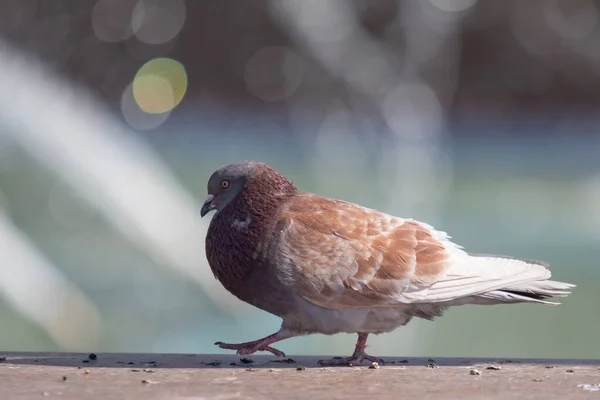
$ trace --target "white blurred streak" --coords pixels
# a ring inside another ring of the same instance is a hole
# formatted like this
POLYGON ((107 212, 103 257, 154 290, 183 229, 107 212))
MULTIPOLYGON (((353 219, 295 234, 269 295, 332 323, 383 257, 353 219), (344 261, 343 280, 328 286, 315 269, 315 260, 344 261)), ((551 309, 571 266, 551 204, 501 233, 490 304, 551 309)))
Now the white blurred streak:
POLYGON ((131 25, 137 39, 145 43, 154 45, 166 42, 177 36, 183 27, 186 17, 186 8, 184 0, 139 0, 134 8, 131 20, 131 25))
POLYGON ((543 23, 536 17, 541 11, 536 2, 530 2, 518 1, 512 3, 511 12, 509 18, 509 22, 511 30, 517 42, 521 45, 531 54, 535 56, 542 57, 549 55, 553 52, 557 38, 553 31, 549 30, 547 25, 543 23))
POLYGON ((0 121, 9 124, 8 134, 14 133, 14 139, 49 169, 54 171, 83 198, 103 212, 107 219, 130 240, 138 245, 156 259, 159 265, 172 268, 198 284, 218 306, 224 308, 231 299, 230 295, 216 283, 207 265, 204 250, 205 225, 199 216, 199 207, 145 143, 137 139, 121 124, 111 119, 96 100, 82 90, 60 80, 45 70, 34 60, 26 58, 5 44, 0 43, 0 74, 3 78, 0 82, 0 121))
POLYGON ((463 12, 472 8, 477 2, 477 0, 429 0, 431 4, 446 12, 463 12))
POLYGON ((543 10, 546 22, 552 30, 564 38, 569 39, 580 39, 590 36, 596 28, 598 20, 598 11, 595 3, 591 0, 547 0, 543 2, 543 10))
MULTIPOLYGON (((322 160, 319 167, 326 170, 339 169, 345 172, 339 175, 336 180, 339 185, 351 187, 356 181, 357 177, 364 173, 365 161, 364 157, 348 157, 348 154, 359 155, 361 151, 360 143, 354 135, 348 135, 352 128, 353 120, 345 108, 340 106, 330 111, 319 129, 314 149, 316 157, 322 160), (343 146, 339 145, 343 142, 343 146)), ((330 181, 326 185, 331 186, 330 181)))
POLYGON ((378 43, 369 38, 358 26, 349 4, 340 0, 285 0, 271 2, 271 7, 275 15, 281 18, 284 26, 289 29, 295 39, 315 56, 320 63, 334 76, 341 77, 355 90, 374 96, 381 95, 385 90, 386 86, 394 81, 393 72, 390 65, 386 62, 383 52, 378 43))
POLYGON ((74 285, 65 278, 27 239, 15 226, 11 224, 0 208, 0 252, 2 259, 0 266, 0 294, 23 316, 43 328, 56 343, 64 349, 81 351, 97 346, 102 323, 102 319, 95 305, 74 285))
MULTIPOLYGON (((285 0, 271 2, 272 13, 300 44, 316 58, 331 75, 341 78, 351 89, 368 97, 395 136, 394 145, 387 148, 381 156, 379 168, 380 183, 390 195, 388 202, 396 207, 400 204, 405 212, 415 212, 421 206, 431 219, 438 210, 451 175, 451 165, 440 147, 444 126, 444 112, 441 98, 451 98, 456 87, 459 53, 457 33, 462 14, 454 11, 463 11, 473 6, 475 1, 435 1, 437 8, 433 4, 412 0, 401 2, 402 27, 406 52, 399 56, 397 52, 376 40, 360 26, 350 3, 342 0, 285 0), (435 62, 437 74, 434 79, 425 79, 420 71, 431 62, 435 62), (391 184, 399 190, 390 190, 390 174, 395 175, 396 182, 391 184)), ((357 152, 347 158, 359 159, 365 155, 357 152)))

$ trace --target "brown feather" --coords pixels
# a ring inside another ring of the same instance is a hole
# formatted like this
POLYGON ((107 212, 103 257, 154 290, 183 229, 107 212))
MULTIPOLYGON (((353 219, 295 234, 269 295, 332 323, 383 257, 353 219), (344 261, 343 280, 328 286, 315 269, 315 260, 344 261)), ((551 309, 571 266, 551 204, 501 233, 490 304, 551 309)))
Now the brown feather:
POLYGON ((296 268, 298 290, 303 297, 317 305, 332 309, 387 306, 400 303, 396 297, 411 284, 426 286, 432 285, 450 263, 445 246, 430 233, 428 228, 415 221, 396 218, 381 212, 350 203, 306 193, 299 193, 290 197, 280 216, 288 228, 282 234, 290 258, 296 268))

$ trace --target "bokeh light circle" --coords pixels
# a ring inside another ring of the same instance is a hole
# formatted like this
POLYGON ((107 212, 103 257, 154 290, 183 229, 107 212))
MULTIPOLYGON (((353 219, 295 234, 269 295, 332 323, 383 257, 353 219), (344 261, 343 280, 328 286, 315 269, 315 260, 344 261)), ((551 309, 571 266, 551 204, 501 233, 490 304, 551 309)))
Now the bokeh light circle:
POLYGON ((304 66, 302 61, 298 55, 289 48, 281 46, 270 46, 259 49, 251 56, 246 64, 244 74, 244 78, 247 90, 253 95, 265 101, 280 101, 285 99, 292 95, 299 87, 302 82, 304 73, 304 66))
POLYGON ((113 43, 126 40, 133 35, 133 31, 131 25, 132 12, 136 4, 136 0, 98 0, 93 7, 91 15, 91 25, 95 35, 101 41, 113 43))
POLYGON ((148 62, 141 67, 136 74, 133 81, 133 95, 136 102, 143 111, 150 114, 162 114, 170 111, 180 103, 184 96, 187 89, 187 75, 184 66, 178 61, 168 58, 157 58, 148 62))
POLYGON ((170 111, 160 114, 151 114, 146 112, 140 108, 134 97, 133 90, 133 83, 130 83, 123 92, 121 100, 121 110, 124 118, 131 127, 137 130, 149 130, 157 128, 165 122, 170 115, 170 111))
POLYGON ((184 0, 139 0, 133 11, 131 21, 131 26, 137 39, 145 43, 154 45, 164 43, 176 37, 183 27, 186 17, 186 8, 184 0))

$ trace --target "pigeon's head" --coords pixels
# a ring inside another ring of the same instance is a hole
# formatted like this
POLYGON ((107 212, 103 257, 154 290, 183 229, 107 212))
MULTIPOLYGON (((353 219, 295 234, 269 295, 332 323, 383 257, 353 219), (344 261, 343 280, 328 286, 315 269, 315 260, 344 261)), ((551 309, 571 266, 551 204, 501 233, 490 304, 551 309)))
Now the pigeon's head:
POLYGON ((201 209, 201 216, 203 217, 209 212, 213 210, 219 211, 224 208, 243 191, 247 184, 252 181, 258 174, 266 169, 270 169, 267 165, 256 161, 244 161, 236 163, 230 164, 220 168, 213 173, 209 179, 207 186, 207 197, 201 209))

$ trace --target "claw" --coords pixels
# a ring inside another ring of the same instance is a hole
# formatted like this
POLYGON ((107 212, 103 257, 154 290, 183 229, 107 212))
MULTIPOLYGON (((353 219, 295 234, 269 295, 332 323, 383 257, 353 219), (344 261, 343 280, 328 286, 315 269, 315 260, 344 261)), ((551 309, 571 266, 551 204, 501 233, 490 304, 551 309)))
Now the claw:
POLYGON ((344 365, 349 366, 353 366, 361 363, 365 360, 376 362, 380 364, 384 364, 384 360, 369 355, 365 352, 366 344, 368 333, 358 333, 358 340, 355 346, 354 352, 352 356, 343 358, 341 357, 334 357, 328 360, 319 360, 317 364, 324 366, 344 365))
POLYGON ((365 360, 372 362, 376 362, 380 364, 384 364, 384 360, 367 354, 361 354, 343 358, 341 357, 334 357, 328 360, 319 360, 318 364, 322 366, 353 366, 361 364, 365 360))
POLYGON ((215 344, 216 345, 223 349, 236 350, 237 355, 247 355, 252 354, 258 351, 266 351, 271 353, 278 357, 285 357, 285 353, 270 346, 270 344, 289 338, 296 336, 296 334, 290 331, 283 329, 273 334, 268 336, 254 341, 234 344, 217 341, 215 344))
POLYGON ((266 351, 271 353, 278 357, 285 357, 285 353, 277 349, 270 346, 260 345, 256 345, 252 346, 244 343, 238 344, 232 344, 220 342, 216 342, 215 345, 216 345, 223 349, 236 350, 236 355, 249 355, 254 353, 258 351, 266 351))

